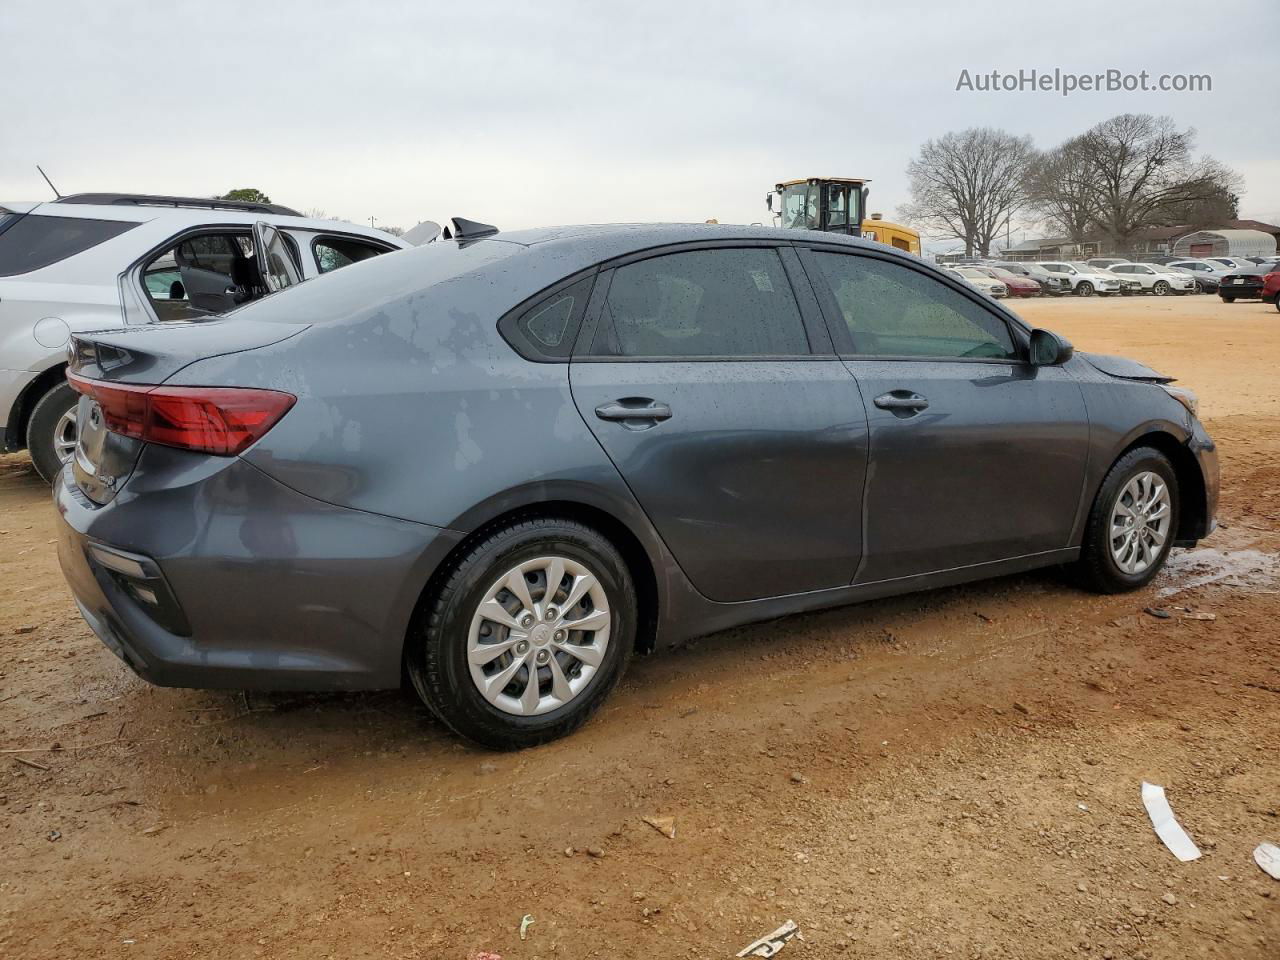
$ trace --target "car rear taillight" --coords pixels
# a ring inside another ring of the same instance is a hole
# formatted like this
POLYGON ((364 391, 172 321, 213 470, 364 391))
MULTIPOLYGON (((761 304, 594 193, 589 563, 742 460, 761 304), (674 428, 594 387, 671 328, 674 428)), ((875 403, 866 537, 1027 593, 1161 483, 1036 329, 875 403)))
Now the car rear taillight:
POLYGON ((86 378, 68 371, 67 376, 72 388, 98 402, 107 429, 114 433, 152 443, 222 456, 236 456, 264 436, 296 402, 296 396, 283 392, 253 388, 203 387, 121 384, 86 378))

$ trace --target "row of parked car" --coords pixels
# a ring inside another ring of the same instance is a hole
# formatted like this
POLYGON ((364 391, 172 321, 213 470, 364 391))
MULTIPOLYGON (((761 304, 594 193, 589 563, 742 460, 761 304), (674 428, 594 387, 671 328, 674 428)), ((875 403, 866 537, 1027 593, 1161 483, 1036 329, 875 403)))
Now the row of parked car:
POLYGON ((986 261, 944 268, 951 274, 993 298, 1072 295, 1083 296, 1133 295, 1147 293, 1157 296, 1218 293, 1225 302, 1251 298, 1275 302, 1275 291, 1268 287, 1265 278, 1280 269, 1280 257, 1253 258, 1231 257, 1192 258, 1159 257, 1151 262, 1137 262, 1119 258, 1097 258, 1086 261, 1058 261, 1016 262, 986 261))

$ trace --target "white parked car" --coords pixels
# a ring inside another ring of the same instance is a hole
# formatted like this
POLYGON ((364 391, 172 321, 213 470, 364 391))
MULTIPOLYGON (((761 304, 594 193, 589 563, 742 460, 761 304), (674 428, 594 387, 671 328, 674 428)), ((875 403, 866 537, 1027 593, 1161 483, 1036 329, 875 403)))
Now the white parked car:
POLYGON ((66 349, 72 333, 114 327, 188 321, 223 312, 287 286, 355 262, 413 245, 388 233, 344 222, 310 219, 279 205, 123 194, 84 194, 44 203, 0 203, 0 419, 0 451, 28 448, 38 472, 49 481, 75 448, 77 394, 65 383, 66 349))
POLYGON ((1120 279, 1115 275, 1083 263, 1049 261, 1038 263, 1042 268, 1054 275, 1065 278, 1069 282, 1072 292, 1078 296, 1105 295, 1121 293, 1122 285, 1120 279))
POLYGON ((996 299, 1005 297, 1008 292, 1007 285, 971 267, 960 266, 955 268, 948 268, 948 272, 984 293, 996 299))
POLYGON ((1167 270, 1161 265, 1131 263, 1117 265, 1111 268, 1112 272, 1127 279, 1137 280, 1142 286, 1143 291, 1162 296, 1172 293, 1179 295, 1194 292, 1196 288, 1194 277, 1178 272, 1167 270))

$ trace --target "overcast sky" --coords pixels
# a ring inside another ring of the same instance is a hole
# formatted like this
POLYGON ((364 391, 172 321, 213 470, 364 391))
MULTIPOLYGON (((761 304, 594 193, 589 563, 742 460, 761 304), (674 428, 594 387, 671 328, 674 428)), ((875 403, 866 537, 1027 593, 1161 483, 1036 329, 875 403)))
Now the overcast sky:
POLYGON ((1245 179, 1241 215, 1280 223, 1280 108, 1274 80, 1280 29, 1277 0, 1233 0, 1226 8, 1203 2, 945 3, 717 3, 483 2, 300 2, 136 3, 0 0, 0 200, 43 199, 50 194, 34 168, 40 162, 63 193, 108 190, 204 195, 252 185, 284 204, 347 218, 401 226, 458 215, 508 228, 557 223, 659 220, 745 222, 765 220, 764 195, 779 180, 817 174, 871 177, 871 209, 891 214, 906 198, 905 165, 924 139, 969 126, 994 125, 1050 146, 1112 115, 1129 111, 1165 114, 1198 131, 1198 148, 1235 168, 1245 179), (956 92, 960 72, 1034 70, 1210 73, 1212 93, 956 92))

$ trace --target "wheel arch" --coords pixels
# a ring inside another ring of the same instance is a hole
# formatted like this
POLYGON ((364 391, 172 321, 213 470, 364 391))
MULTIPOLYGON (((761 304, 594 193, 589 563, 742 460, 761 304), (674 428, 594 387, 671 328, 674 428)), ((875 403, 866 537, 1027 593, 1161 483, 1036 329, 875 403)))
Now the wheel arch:
MULTIPOLYGON (((421 591, 406 630, 413 631, 421 612, 453 571, 458 558, 495 530, 512 523, 540 518, 561 518, 575 521, 598 531, 618 550, 627 566, 637 592, 638 616, 634 650, 638 653, 651 653, 656 645, 660 614, 665 600, 659 587, 658 571, 668 562, 664 547, 650 539, 657 537, 644 520, 644 533, 636 532, 637 518, 623 519, 619 516, 625 509, 611 508, 599 497, 585 498, 576 490, 556 489, 539 496, 532 490, 514 495, 509 493, 474 508, 450 528, 465 532, 436 566, 421 591)), ((407 655, 409 644, 407 635, 402 656, 407 655)))
POLYGON ((1176 541, 1194 540, 1207 535, 1209 520, 1207 491, 1199 463, 1185 441, 1166 429, 1157 428, 1148 430, 1131 439, 1111 460, 1112 465, 1135 448, 1150 447, 1163 454, 1173 466, 1178 484, 1179 513, 1176 534, 1176 541))
POLYGON ((55 363, 38 374, 24 387, 15 400, 6 421, 5 447, 12 452, 27 447, 27 431, 31 415, 39 400, 52 388, 65 379, 66 361, 60 361, 55 363))

